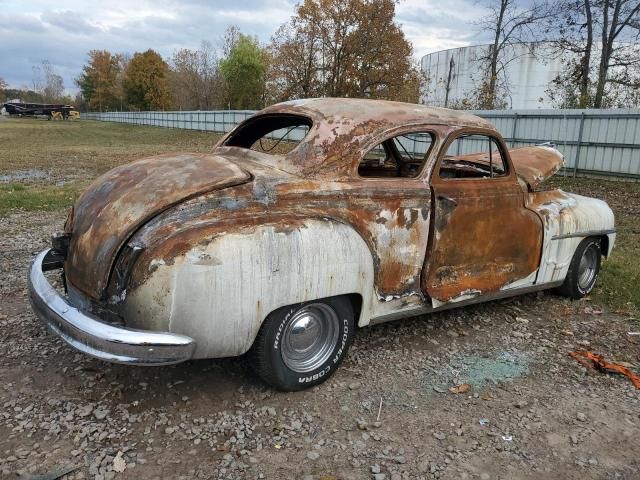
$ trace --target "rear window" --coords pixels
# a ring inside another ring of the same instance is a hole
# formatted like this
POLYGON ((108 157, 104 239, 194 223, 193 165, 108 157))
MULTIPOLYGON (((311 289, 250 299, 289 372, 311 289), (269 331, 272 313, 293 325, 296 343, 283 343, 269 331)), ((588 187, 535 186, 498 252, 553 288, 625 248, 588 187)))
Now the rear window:
POLYGON ((312 121, 308 118, 300 115, 282 114, 266 114, 250 118, 240 125, 225 142, 224 145, 250 149, 265 153, 278 154, 285 154, 291 152, 304 139, 312 125, 312 121))

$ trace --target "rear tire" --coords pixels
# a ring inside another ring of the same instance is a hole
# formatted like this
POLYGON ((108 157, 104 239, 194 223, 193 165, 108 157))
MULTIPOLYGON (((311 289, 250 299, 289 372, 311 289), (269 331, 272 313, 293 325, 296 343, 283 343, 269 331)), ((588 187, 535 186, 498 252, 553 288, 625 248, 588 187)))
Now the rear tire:
POLYGON ((563 295, 572 299, 579 299, 585 297, 593 290, 599 274, 601 263, 601 247, 600 240, 596 238, 585 238, 578 246, 571 261, 565 280, 562 286, 558 288, 558 292, 563 295))
POLYGON ((281 308, 271 313, 264 322, 250 352, 251 362, 256 372, 267 384, 284 391, 294 391, 306 389, 324 382, 333 374, 344 358, 353 339, 355 327, 353 307, 347 297, 334 297, 281 308))

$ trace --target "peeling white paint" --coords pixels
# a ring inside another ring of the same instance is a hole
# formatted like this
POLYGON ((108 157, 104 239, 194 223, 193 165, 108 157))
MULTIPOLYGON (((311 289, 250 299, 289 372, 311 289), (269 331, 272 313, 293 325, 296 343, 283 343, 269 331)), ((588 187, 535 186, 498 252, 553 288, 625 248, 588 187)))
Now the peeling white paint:
POLYGON ((232 233, 216 238, 204 247, 200 246, 175 259, 173 265, 159 265, 146 282, 130 294, 127 304, 127 320, 130 325, 185 334, 195 339, 197 344, 196 358, 240 355, 250 347, 265 317, 277 308, 319 298, 352 293, 363 294, 363 318, 369 318, 373 283, 373 262, 370 251, 363 239, 349 226, 328 221, 308 220, 303 226, 286 231, 278 231, 274 226, 266 225, 249 233, 232 233), (200 263, 204 255, 217 259, 221 263, 200 263))
POLYGON ((451 299, 446 302, 443 302, 435 298, 432 298, 432 306, 434 309, 442 306, 446 304, 455 303, 466 301, 477 297, 483 293, 479 290, 475 289, 468 289, 463 291, 457 296, 451 299))
MULTIPOLYGON (((544 226, 544 234, 542 256, 538 277, 536 281, 537 284, 558 282, 565 279, 572 258, 577 247, 585 237, 580 235, 573 237, 556 239, 552 237, 559 235, 567 235, 609 230, 614 228, 614 215, 609 206, 602 200, 569 193, 562 192, 563 196, 557 199, 536 206, 536 210, 542 215, 544 226)), ((610 238, 611 248, 616 234, 611 234, 610 238)))

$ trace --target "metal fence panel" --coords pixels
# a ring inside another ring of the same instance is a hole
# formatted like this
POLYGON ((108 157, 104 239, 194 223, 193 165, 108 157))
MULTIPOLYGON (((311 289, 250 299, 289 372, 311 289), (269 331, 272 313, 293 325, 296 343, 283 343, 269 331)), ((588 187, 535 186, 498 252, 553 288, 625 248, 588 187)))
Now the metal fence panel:
MULTIPOLYGON (((519 147, 552 141, 565 157, 565 170, 574 173, 593 173, 640 178, 640 109, 623 109, 581 110, 566 109, 562 110, 529 110, 479 111, 471 112, 492 122, 503 136, 510 147, 519 147)), ((120 112, 86 113, 81 116, 86 119, 170 128, 176 128, 225 133, 256 112, 248 110, 226 111, 120 112)), ((288 132, 286 139, 299 140, 304 134, 303 129, 288 132)), ((272 133, 272 138, 279 138, 285 131, 272 133)), ((419 153, 420 149, 416 144, 415 152, 419 153)))

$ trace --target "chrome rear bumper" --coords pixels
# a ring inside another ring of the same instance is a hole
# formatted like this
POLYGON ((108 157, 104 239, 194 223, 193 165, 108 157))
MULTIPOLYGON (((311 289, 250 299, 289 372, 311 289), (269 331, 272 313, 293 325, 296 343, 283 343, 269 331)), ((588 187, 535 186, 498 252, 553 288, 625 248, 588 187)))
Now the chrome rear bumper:
POLYGON ((78 350, 93 357, 110 362, 137 365, 165 365, 183 362, 191 358, 195 349, 195 342, 191 337, 165 332, 145 331, 116 326, 104 322, 88 313, 84 313, 74 306, 49 283, 43 272, 43 263, 50 250, 47 249, 37 255, 30 268, 28 281, 29 295, 33 310, 49 329, 60 337, 67 343, 78 350))

